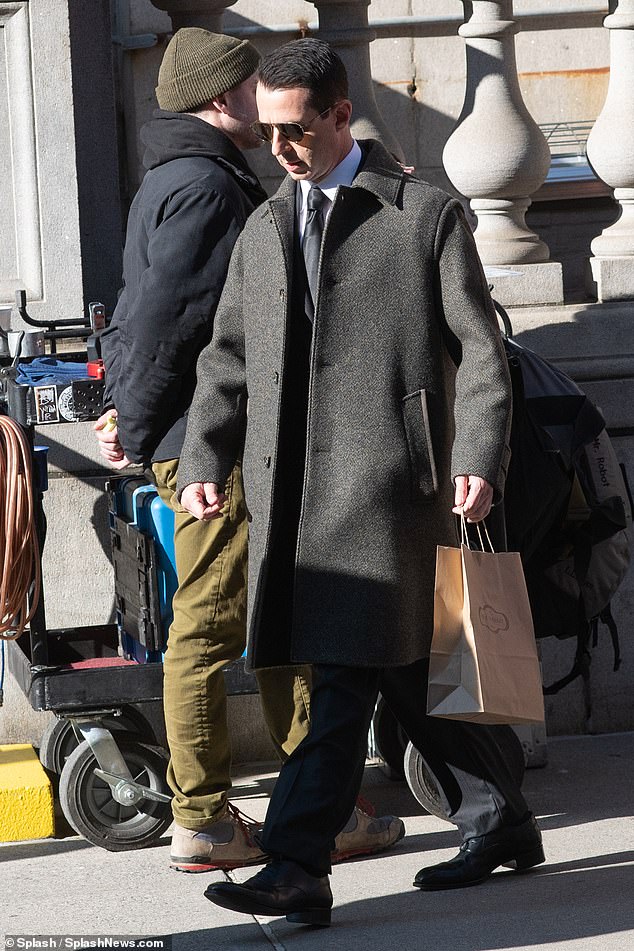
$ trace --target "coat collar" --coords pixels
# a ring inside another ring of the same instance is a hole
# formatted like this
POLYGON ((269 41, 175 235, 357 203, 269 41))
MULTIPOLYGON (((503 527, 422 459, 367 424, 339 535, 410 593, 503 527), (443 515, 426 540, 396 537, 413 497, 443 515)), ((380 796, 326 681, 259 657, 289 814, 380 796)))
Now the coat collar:
MULTIPOLYGON (((363 189, 370 192, 387 204, 395 204, 401 191, 406 174, 398 163, 379 141, 371 139, 358 141, 363 153, 363 160, 351 187, 363 189)), ((286 176, 270 200, 270 204, 276 206, 283 215, 282 207, 287 206, 294 214, 295 182, 290 176, 286 176)))
MULTIPOLYGON (((402 168, 381 143, 376 140, 359 140, 364 158, 350 189, 361 189, 372 194, 383 203, 394 205, 402 190, 405 174, 402 168)), ((276 192, 263 207, 262 215, 266 216, 268 207, 279 230, 287 265, 290 269, 292 260, 292 246, 295 222, 295 207, 296 183, 290 176, 286 176, 276 192)))
POLYGON ((372 193, 386 204, 394 205, 401 193, 406 174, 401 166, 379 141, 372 139, 358 141, 364 154, 364 159, 352 184, 351 188, 362 188, 372 193))

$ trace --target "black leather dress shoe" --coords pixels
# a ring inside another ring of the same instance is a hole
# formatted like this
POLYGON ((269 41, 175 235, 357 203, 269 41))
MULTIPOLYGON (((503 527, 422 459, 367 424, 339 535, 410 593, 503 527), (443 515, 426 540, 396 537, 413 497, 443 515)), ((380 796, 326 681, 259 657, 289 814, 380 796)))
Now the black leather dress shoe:
POLYGON ((208 886, 204 896, 217 905, 238 912, 254 915, 279 916, 285 915, 289 922, 325 926, 330 924, 333 899, 329 884, 328 876, 320 877, 312 876, 296 863, 288 860, 274 860, 243 884, 221 882, 208 886))
POLYGON ((545 861, 541 835, 535 819, 532 815, 519 826, 506 826, 492 832, 464 840, 458 854, 452 860, 422 869, 417 874, 413 884, 421 889, 430 891, 470 886, 483 882, 498 866, 505 866, 520 871, 525 871, 545 861))

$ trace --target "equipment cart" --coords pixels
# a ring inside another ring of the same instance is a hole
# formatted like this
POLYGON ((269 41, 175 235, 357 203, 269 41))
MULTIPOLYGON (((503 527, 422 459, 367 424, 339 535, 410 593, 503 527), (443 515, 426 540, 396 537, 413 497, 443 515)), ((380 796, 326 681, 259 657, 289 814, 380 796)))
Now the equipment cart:
MULTIPOLYGON (((56 718, 43 736, 39 759, 59 785, 59 801, 69 825, 91 842, 112 851, 136 849, 156 842, 172 822, 171 793, 165 779, 168 756, 162 708, 162 658, 171 616, 170 600, 176 578, 170 566, 168 511, 144 477, 109 480, 110 524, 113 553, 117 623, 48 630, 43 589, 28 628, 15 639, 6 640, 8 667, 34 709, 52 711, 56 718), (155 518, 150 509, 165 511, 155 518)), ((61 365, 62 383, 20 382, 20 366, 27 375, 40 358, 20 357, 19 343, 26 341, 24 351, 33 353, 27 335, 15 343, 13 354, 0 350, 0 414, 19 422, 33 451, 34 513, 40 556, 46 535, 43 495, 47 485, 45 453, 33 448, 36 428, 51 422, 72 422, 96 419, 101 413, 104 374, 99 358, 99 335, 106 325, 102 305, 90 305, 89 319, 36 322, 27 315, 23 291, 15 295, 22 319, 36 327, 61 365), (87 339, 87 351, 57 354, 56 341, 70 336, 87 339), (80 373, 72 380, 71 362, 84 364, 80 373)), ((255 678, 244 673, 243 662, 237 661, 226 670, 228 694, 257 692, 255 678)))

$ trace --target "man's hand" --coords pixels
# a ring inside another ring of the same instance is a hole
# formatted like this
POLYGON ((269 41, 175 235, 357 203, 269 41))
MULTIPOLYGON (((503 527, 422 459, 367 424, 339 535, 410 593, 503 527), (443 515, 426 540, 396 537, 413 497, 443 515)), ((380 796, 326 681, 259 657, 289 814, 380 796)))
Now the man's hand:
POLYGON ((455 477, 455 495, 453 512, 457 514, 463 514, 468 523, 476 523, 487 517, 491 509, 493 498, 493 488, 487 481, 480 477, 471 475, 463 475, 455 477))
POLYGON ((123 448, 119 442, 116 423, 117 413, 115 409, 111 409, 102 415, 94 424, 93 428, 99 442, 100 453, 111 467, 118 470, 125 468, 131 464, 124 452, 123 448))
POLYGON ((212 482, 202 483, 198 482, 187 485, 181 495, 180 502, 183 507, 199 520, 208 521, 222 516, 223 507, 227 499, 226 495, 218 490, 218 485, 212 482))

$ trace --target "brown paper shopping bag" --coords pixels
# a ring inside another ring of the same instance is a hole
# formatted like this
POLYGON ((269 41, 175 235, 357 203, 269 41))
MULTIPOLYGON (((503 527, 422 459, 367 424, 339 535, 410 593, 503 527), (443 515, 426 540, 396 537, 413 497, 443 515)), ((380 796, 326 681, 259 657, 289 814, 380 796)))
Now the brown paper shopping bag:
POLYGON ((427 706, 428 715, 490 724, 538 722, 544 719, 543 693, 531 612, 519 553, 472 550, 466 543, 466 532, 463 524, 463 542, 460 548, 437 547, 433 637, 431 649, 427 706))

